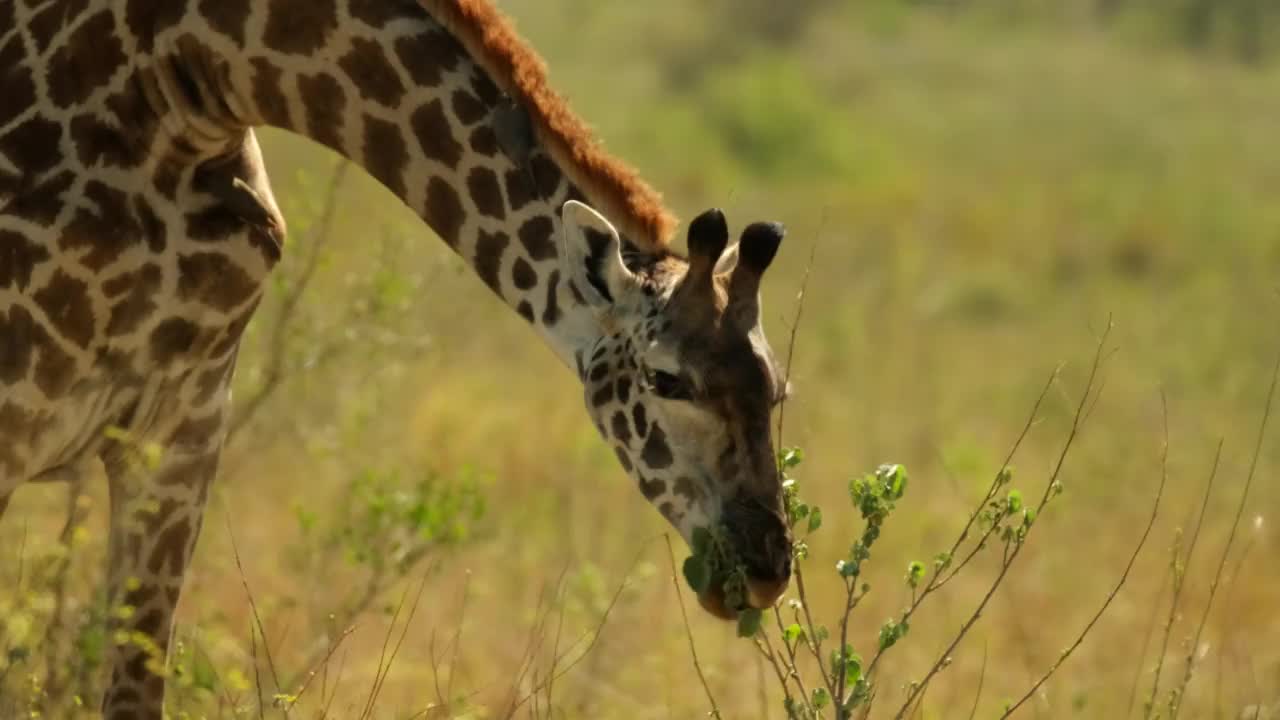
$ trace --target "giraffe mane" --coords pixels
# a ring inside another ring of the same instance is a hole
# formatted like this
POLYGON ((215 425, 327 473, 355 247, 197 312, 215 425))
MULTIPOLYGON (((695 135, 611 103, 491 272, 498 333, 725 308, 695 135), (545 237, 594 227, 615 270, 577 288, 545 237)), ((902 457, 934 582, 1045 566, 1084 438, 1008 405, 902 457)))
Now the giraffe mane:
POLYGON ((528 112, 539 140, 570 178, 631 241, 654 250, 666 249, 677 222, 663 204, 660 194, 643 181, 634 169, 605 152, 586 123, 573 113, 565 99, 550 86, 545 63, 517 34, 510 21, 487 0, 418 0, 435 19, 450 31, 496 84, 528 112))

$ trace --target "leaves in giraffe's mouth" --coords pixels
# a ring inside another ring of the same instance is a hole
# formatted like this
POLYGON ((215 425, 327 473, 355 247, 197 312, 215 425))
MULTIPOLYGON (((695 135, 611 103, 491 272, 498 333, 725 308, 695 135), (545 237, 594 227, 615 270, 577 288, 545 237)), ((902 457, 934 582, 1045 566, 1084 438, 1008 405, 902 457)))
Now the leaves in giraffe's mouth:
POLYGON ((761 611, 749 606, 746 579, 746 567, 727 539, 727 533, 721 527, 705 528, 700 527, 694 530, 691 543, 692 554, 685 560, 682 570, 687 583, 702 600, 710 600, 712 605, 732 614, 725 619, 737 618, 739 634, 744 637, 754 635, 760 624, 761 611))

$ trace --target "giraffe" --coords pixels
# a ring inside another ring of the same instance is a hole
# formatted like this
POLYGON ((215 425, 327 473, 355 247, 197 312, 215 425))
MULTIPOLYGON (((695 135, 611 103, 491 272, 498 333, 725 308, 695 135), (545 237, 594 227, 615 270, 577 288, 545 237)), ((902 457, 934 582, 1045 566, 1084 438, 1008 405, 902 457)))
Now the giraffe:
POLYGON ((223 442, 239 340, 285 247, 286 225, 272 192, 253 128, 270 125, 303 135, 353 160, 412 209, 580 377, 588 415, 642 494, 688 542, 697 528, 720 528, 745 565, 746 593, 735 601, 717 583, 698 597, 708 613, 729 619, 747 605, 765 609, 782 596, 791 575, 791 542, 768 418, 786 393, 786 382, 762 329, 758 286, 785 233, 778 223, 751 223, 731 242, 727 219, 717 208, 703 212, 687 225, 687 256, 669 247, 676 224, 656 193, 628 167, 606 153, 548 83, 545 67, 491 3, 476 0, 0 0, 0 514, 21 483, 72 478, 101 461, 110 487, 107 590, 118 628, 149 640, 150 652, 134 643, 111 646, 102 712, 110 720, 163 716, 164 664, 175 612, 223 442), (133 450, 143 440, 162 449, 150 463, 139 463, 133 450))

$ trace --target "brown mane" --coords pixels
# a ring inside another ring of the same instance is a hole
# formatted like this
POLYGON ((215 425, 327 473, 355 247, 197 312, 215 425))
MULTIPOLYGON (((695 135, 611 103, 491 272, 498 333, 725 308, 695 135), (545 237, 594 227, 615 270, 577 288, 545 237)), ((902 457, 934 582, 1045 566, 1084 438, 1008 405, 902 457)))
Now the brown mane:
POLYGON ((487 0, 419 0, 431 15, 454 35, 470 54, 491 76, 494 82, 523 106, 531 116, 538 138, 570 178, 631 241, 657 249, 665 248, 677 222, 663 205, 659 194, 641 179, 636 171, 603 150, 586 124, 572 112, 563 98, 549 86, 545 63, 516 33, 508 19, 487 0))

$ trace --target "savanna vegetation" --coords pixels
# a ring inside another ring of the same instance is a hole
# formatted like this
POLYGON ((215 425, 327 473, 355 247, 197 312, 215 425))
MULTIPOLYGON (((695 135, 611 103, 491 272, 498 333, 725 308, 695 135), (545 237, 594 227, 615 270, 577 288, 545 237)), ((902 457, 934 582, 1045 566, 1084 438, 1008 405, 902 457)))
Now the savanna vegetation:
MULTIPOLYGON (((260 134, 292 238, 268 299, 251 328, 240 360, 235 427, 183 601, 171 679, 173 717, 552 718, 836 717, 841 700, 873 717, 1130 717, 1263 718, 1280 697, 1279 435, 1261 432, 1273 364, 1280 349, 1280 67, 1275 63, 1280 12, 1261 0, 734 2, 510 0, 500 3, 549 62, 556 83, 617 153, 639 167, 684 219, 719 204, 735 227, 760 218, 786 222, 790 234, 763 290, 774 347, 788 348, 803 287, 781 443, 794 486, 792 514, 805 545, 804 577, 777 609, 733 627, 694 610, 690 553, 628 483, 582 410, 574 377, 391 195, 317 146, 274 131, 260 134)), ((81 486, 24 486, 0 526, 0 717, 76 717, 96 703, 97 667, 109 636, 95 588, 104 563, 105 482, 94 477, 81 486)))

